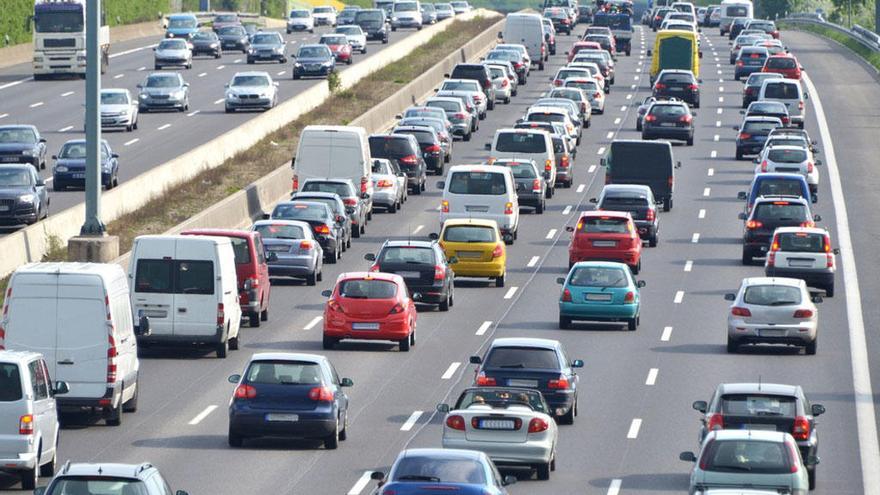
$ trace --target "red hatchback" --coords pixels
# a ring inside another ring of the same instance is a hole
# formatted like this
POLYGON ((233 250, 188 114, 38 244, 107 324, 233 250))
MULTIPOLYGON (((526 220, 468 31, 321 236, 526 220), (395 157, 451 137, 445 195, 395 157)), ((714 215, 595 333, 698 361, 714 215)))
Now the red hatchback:
POLYGON ((799 80, 801 79, 801 73, 803 69, 793 55, 785 53, 769 56, 766 60, 761 72, 777 73, 782 74, 784 78, 799 80))
POLYGON ((270 286, 268 264, 260 232, 225 229, 193 229, 182 233, 182 235, 196 235, 222 237, 231 238, 235 259, 239 292, 239 298, 242 315, 248 318, 251 327, 259 327, 262 321, 268 321, 268 316, 271 285, 270 286))
POLYGON ((414 298, 410 296, 403 278, 396 274, 377 272, 352 272, 339 275, 334 289, 325 291, 321 294, 329 298, 324 310, 323 349, 331 349, 342 339, 382 340, 398 342, 400 351, 407 352, 415 343, 417 315, 414 298))
POLYGON ((635 275, 640 272, 641 264, 642 242, 629 212, 604 211, 588 211, 581 214, 576 227, 566 226, 566 230, 574 233, 569 247, 569 268, 579 261, 613 261, 628 264, 635 275))

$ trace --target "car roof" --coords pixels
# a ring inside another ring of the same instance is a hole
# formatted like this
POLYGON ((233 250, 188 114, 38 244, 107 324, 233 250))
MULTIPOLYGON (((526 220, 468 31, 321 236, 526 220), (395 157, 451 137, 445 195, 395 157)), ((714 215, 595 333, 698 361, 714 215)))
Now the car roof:
POLYGON ((444 223, 443 227, 444 229, 450 226, 478 226, 487 227, 498 228, 498 223, 494 220, 488 219, 466 218, 458 218, 456 219, 447 219, 444 223))
POLYGON ((631 184, 608 184, 603 187, 602 193, 606 194, 611 193, 631 192, 632 193, 643 193, 647 194, 651 191, 650 186, 645 185, 631 184))
POLYGON ((737 430, 728 429, 724 430, 712 430, 706 440, 713 439, 718 441, 733 440, 751 440, 760 441, 783 442, 789 434, 784 432, 771 431, 767 430, 737 430))
POLYGON ((346 178, 329 178, 311 177, 313 178, 308 178, 303 181, 303 185, 304 184, 312 182, 335 183, 342 183, 346 184, 353 185, 353 180, 346 178))
POLYGON ((770 147, 774 150, 793 151, 805 151, 806 148, 804 146, 790 145, 778 145, 770 147))
POLYGON ((141 473, 150 469, 155 469, 153 465, 148 463, 136 464, 106 463, 71 463, 68 461, 62 468, 58 474, 60 476, 94 476, 112 478, 120 478, 139 479, 141 473))
POLYGON ((546 349, 560 349, 562 346, 560 342, 556 340, 540 338, 516 337, 507 337, 505 338, 497 338, 490 343, 490 348, 503 347, 530 347, 546 349))
POLYGON ((399 455, 398 459, 409 457, 425 457, 435 459, 462 459, 481 460, 485 459, 485 453, 474 450, 435 448, 411 448, 402 451, 399 455))
POLYGON ((605 217, 612 217, 625 218, 632 219, 630 212, 617 211, 609 210, 591 210, 589 211, 585 211, 581 213, 580 218, 605 217))
POLYGON ((262 219, 254 222, 253 226, 272 225, 282 225, 298 226, 310 231, 311 227, 307 222, 299 220, 287 219, 262 219))
POLYGON ((326 362, 327 358, 324 356, 316 354, 300 353, 274 352, 267 352, 265 353, 256 353, 252 355, 249 361, 266 361, 270 360, 287 361, 303 361, 319 363, 326 362))
POLYGON ((798 279, 783 277, 747 277, 742 280, 742 286, 747 287, 757 285, 777 285, 795 287, 806 287, 805 283, 802 279, 798 279))
POLYGON ((29 164, 15 163, 5 163, 0 165, 0 170, 28 170, 33 169, 33 166, 29 164))
POLYGON ((807 201, 803 198, 799 196, 789 195, 768 195, 766 196, 759 196, 756 200, 756 204, 760 202, 766 202, 787 201, 789 202, 803 204, 804 206, 808 206, 807 201))
POLYGON ((777 117, 765 116, 760 116, 750 115, 743 118, 743 123, 752 122, 773 122, 781 124, 781 120, 777 117))
POLYGON ((433 241, 420 240, 412 239, 406 239, 402 240, 388 240, 383 244, 382 248, 389 247, 415 247, 430 248, 437 244, 433 241))
POLYGON ((329 206, 324 203, 320 202, 303 200, 293 200, 289 201, 283 201, 276 204, 276 207, 283 205, 287 205, 300 204, 304 205, 320 207, 329 209, 329 206))
POLYGON ((233 237, 242 238, 255 236, 253 232, 246 230, 228 229, 206 228, 198 228, 196 229, 191 229, 181 232, 182 235, 205 235, 225 237, 233 237))
POLYGON ((538 113, 552 113, 557 114, 568 115, 566 110, 557 106, 541 105, 535 105, 537 106, 532 106, 527 109, 527 114, 538 113))
MULTIPOLYGON (((243 71, 239 72, 236 72, 233 76, 233 77, 240 76, 261 76, 272 77, 265 71, 243 71)), ((326 46, 324 45, 316 45, 319 46, 326 46)))
POLYGON ((829 233, 826 229, 818 227, 807 227, 791 226, 789 227, 777 227, 774 232, 774 234, 787 233, 792 233, 796 234, 799 233, 816 234, 825 235, 829 235, 829 233))
POLYGON ((719 385, 718 390, 721 394, 738 394, 763 393, 777 395, 784 395, 797 396, 800 387, 792 385, 769 383, 762 383, 754 382, 748 383, 745 382, 741 383, 726 383, 719 385))
POLYGON ((337 278, 337 282, 345 280, 355 279, 376 280, 394 282, 404 285, 405 284, 402 277, 395 273, 360 271, 353 271, 351 272, 342 272, 337 278))
MULTIPOLYGON (((395 127, 391 133, 394 134, 403 131, 416 131, 436 133, 435 129, 429 126, 407 125, 401 125, 395 127)), ((438 118, 434 120, 439 120, 438 118)))
POLYGON ((425 103, 432 101, 439 101, 454 102, 462 104, 465 104, 459 99, 454 97, 448 96, 434 96, 427 99, 425 103))
POLYGON ((32 360, 37 357, 42 357, 41 353, 27 351, 0 350, 0 362, 7 363, 21 363, 32 360))

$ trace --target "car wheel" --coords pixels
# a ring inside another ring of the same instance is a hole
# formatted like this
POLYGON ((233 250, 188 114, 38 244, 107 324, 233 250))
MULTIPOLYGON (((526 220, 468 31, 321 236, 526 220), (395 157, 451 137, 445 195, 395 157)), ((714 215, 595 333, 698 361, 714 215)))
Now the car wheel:
POLYGON ((815 355, 817 350, 818 340, 818 336, 817 338, 805 345, 805 354, 808 355, 815 355))
POLYGON ((123 403, 123 412, 128 413, 132 413, 137 411, 138 406, 139 388, 140 390, 139 381, 136 377, 134 386, 135 390, 131 398, 127 402, 123 403))
POLYGON ((809 490, 814 490, 816 486, 816 469, 815 467, 812 469, 807 468, 808 480, 809 490))
POLYGON ((268 321, 269 317, 269 310, 268 308, 263 310, 260 313, 260 317, 261 321, 268 321))
POLYGON ((553 197, 554 193, 554 187, 552 187, 548 185, 548 186, 545 192, 545 198, 549 199, 553 197))
POLYGON ((744 249, 742 252, 742 264, 748 266, 746 265, 751 265, 753 261, 753 257, 751 254, 751 252, 744 249))
POLYGON ((334 450, 338 448, 340 438, 339 437, 339 426, 337 421, 332 434, 324 438, 323 442, 325 449, 330 450, 334 450))
POLYGON ((352 230, 352 236, 356 238, 359 238, 361 235, 361 228, 358 226, 352 230))
POLYGON ((234 338, 230 338, 229 341, 229 349, 232 350, 238 350, 239 348, 239 337, 237 336, 234 338))
POLYGON ((227 105, 225 108, 225 113, 233 113, 234 111, 235 110, 227 105))
POLYGON ((569 317, 565 317, 567 316, 560 315, 559 317, 559 321, 558 325, 560 329, 567 329, 571 328, 572 324, 572 319, 569 317))
POLYGON ((217 358, 224 359, 228 356, 229 346, 228 338, 216 346, 216 350, 215 350, 217 358))
POLYGON ((573 404, 567 413, 563 415, 558 418, 558 424, 570 425, 574 423, 574 406, 573 404))
POLYGON ((48 462, 40 467, 39 471, 39 475, 45 477, 50 477, 54 476, 57 463, 57 451, 59 443, 58 439, 60 438, 56 437, 55 452, 52 459, 48 462))
POLYGON ((449 311, 450 307, 451 294, 447 294, 447 296, 438 306, 439 311, 444 312, 449 311))
POLYGON ((411 338, 412 337, 408 336, 398 341, 399 346, 399 350, 402 352, 407 352, 410 350, 411 344, 411 338))
POLYGON ((642 127, 641 122, 637 122, 636 127, 636 131, 642 132, 642 127))
POLYGON ((259 313, 255 311, 248 313, 249 325, 252 328, 256 328, 260 327, 261 323, 261 319, 259 313))
POLYGON ((21 486, 23 490, 34 490, 36 487, 39 475, 36 465, 34 468, 21 471, 21 486))
POLYGON ((736 353, 739 347, 737 342, 729 336, 728 336, 726 348, 727 353, 732 354, 736 353))
POLYGON ((629 331, 634 331, 637 329, 638 325, 638 319, 636 318, 632 318, 627 320, 627 327, 629 331))
POLYGON ((550 463, 543 463, 535 466, 536 475, 538 480, 550 480, 550 463))
POLYGON ((655 232, 654 234, 649 237, 649 247, 656 247, 659 241, 659 235, 655 232))
POLYGON ((471 141, 472 135, 471 131, 463 136, 463 140, 466 141, 471 141))
POLYGON ((323 349, 328 350, 329 350, 333 349, 338 342, 338 339, 333 338, 325 335, 322 340, 322 345, 323 349))
POLYGON ((736 153, 736 160, 742 160, 743 158, 743 154, 741 151, 737 150, 736 153))
POLYGON ((107 426, 120 426, 122 422, 122 417, 123 413, 122 408, 122 403, 120 405, 114 408, 110 409, 109 414, 105 417, 105 422, 107 426))
POLYGON ((639 262, 634 266, 632 266, 630 267, 633 274, 635 275, 639 273, 641 269, 641 262, 639 259, 639 262))
POLYGON ((535 213, 538 214, 543 214, 545 207, 545 203, 544 201, 540 201, 536 207, 535 209, 535 213))
POLYGON ((673 207, 673 199, 670 197, 665 197, 663 201, 663 211, 667 212, 671 210, 673 207))
POLYGON ((337 249, 331 254, 333 255, 328 255, 326 261, 329 264, 336 264, 337 261, 339 257, 338 255, 339 253, 338 246, 337 249))
POLYGON ((693 146, 694 142, 694 138, 692 137, 691 137, 686 140, 687 146, 693 146))
POLYGON ((495 278, 495 285, 500 288, 505 286, 505 279, 506 275, 502 273, 502 275, 495 278))
POLYGON ((244 440, 242 436, 236 433, 230 428, 228 434, 228 443, 230 447, 239 448, 243 446, 243 440, 244 440))
POLYGON ((830 284, 825 286, 825 296, 828 297, 834 297, 834 285, 833 280, 830 284))

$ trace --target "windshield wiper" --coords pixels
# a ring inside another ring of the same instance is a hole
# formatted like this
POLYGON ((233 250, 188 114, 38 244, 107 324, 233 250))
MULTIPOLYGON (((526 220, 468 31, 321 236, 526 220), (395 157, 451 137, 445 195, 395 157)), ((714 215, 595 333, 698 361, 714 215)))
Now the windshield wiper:
POLYGON ((748 466, 738 465, 713 465, 709 470, 724 470, 724 469, 733 471, 737 471, 748 472, 752 471, 752 468, 748 466))
POLYGON ((420 481, 439 482, 441 481, 439 477, 422 475, 405 475, 397 477, 396 481, 420 481))
POLYGON ((499 366, 499 368, 508 369, 520 368, 524 368, 524 365, 520 363, 516 364, 503 365, 499 366))

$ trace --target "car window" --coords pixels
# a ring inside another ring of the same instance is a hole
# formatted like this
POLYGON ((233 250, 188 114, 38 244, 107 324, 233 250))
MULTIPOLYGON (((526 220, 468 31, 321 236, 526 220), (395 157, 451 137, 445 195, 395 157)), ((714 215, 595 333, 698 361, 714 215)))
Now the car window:
POLYGON ((101 104, 108 105, 124 105, 129 103, 128 97, 125 93, 119 92, 101 92, 101 104))
POLYGON ((292 12, 291 10, 289 17, 292 18, 307 18, 311 15, 308 11, 304 10, 293 10, 292 12))
POLYGON ((255 34, 252 40, 252 43, 257 44, 282 44, 283 42, 279 34, 264 33, 266 34, 255 34))
POLYGON ((338 292, 340 296, 344 298, 363 299, 390 299, 395 297, 397 293, 397 284, 386 280, 364 279, 351 279, 339 282, 338 292))
POLYGON ((591 74, 585 69, 562 69, 557 72, 556 79, 559 80, 563 80, 574 77, 587 77, 591 74))
POLYGON ((342 197, 347 197, 355 195, 348 184, 336 182, 307 181, 301 188, 301 192, 317 192, 334 193, 342 197))
POLYGON ((260 233, 263 238, 270 239, 304 239, 305 235, 303 230, 300 226, 283 224, 260 224, 255 227, 255 230, 260 233))
POLYGON ((801 291, 799 287, 780 285, 754 285, 746 288, 745 292, 743 296, 743 301, 747 304, 766 306, 796 305, 801 303, 801 291))
POLYGON ((43 400, 49 398, 49 393, 45 371, 40 361, 33 361, 28 363, 28 367, 35 400, 43 400))
POLYGON ((770 161, 782 163, 800 163, 807 160, 807 154, 805 150, 797 149, 770 149, 767 156, 770 161))
POLYGON ((499 134, 495 146, 495 150, 499 152, 528 153, 544 153, 547 151, 545 137, 542 133, 522 132, 505 132, 499 134))
POLYGON ((435 144, 438 140, 432 132, 427 131, 409 130, 396 129, 392 133, 399 134, 404 134, 413 135, 416 139, 419 144, 435 144))
POLYGON ((213 261, 193 260, 139 259, 136 266, 135 285, 135 292, 147 293, 214 294, 214 266, 213 261))
POLYGON ((681 116, 687 114, 687 111, 685 107, 680 105, 663 105, 655 104, 650 107, 650 114, 657 116, 668 117, 674 117, 681 116))
POLYGON ((483 464, 474 459, 470 459, 418 456, 407 456, 399 460, 395 465, 392 481, 398 481, 417 480, 424 481, 425 477, 434 478, 446 483, 463 483, 481 485, 486 483, 486 476, 483 464))
POLYGON ((99 495, 150 495, 145 483, 137 479, 125 478, 116 478, 105 476, 98 476, 94 477, 64 477, 57 479, 51 483, 51 490, 46 492, 46 495, 65 495, 76 494, 99 495))
POLYGON ((264 360, 251 362, 245 375, 245 381, 252 384, 283 385, 318 385, 324 382, 322 371, 318 363, 304 361, 264 360))
POLYGON ((629 233, 633 230, 630 222, 627 218, 602 216, 603 217, 586 217, 579 222, 579 231, 583 233, 602 233, 625 234, 629 233))
POLYGON ((700 464, 702 470, 706 471, 761 474, 788 474, 791 470, 790 466, 792 462, 786 449, 784 443, 760 441, 751 440, 738 440, 712 441, 706 448, 701 457, 700 464))
POLYGON ((331 55, 328 47, 324 46, 325 47, 301 47, 297 55, 298 58, 311 58, 330 57, 331 55))
POLYGON ((0 129, 0 143, 27 143, 34 144, 37 140, 36 135, 32 129, 24 128, 7 128, 5 129, 0 129))
POLYGON ((167 88, 178 87, 180 84, 178 77, 170 75, 152 75, 147 78, 144 86, 150 88, 167 88))
POLYGON ((272 214, 273 219, 299 220, 312 221, 320 220, 322 221, 327 219, 327 207, 322 204, 313 204, 296 203, 292 204, 278 204, 272 214))
POLYGON ((233 237, 229 237, 232 245, 236 265, 237 264, 247 264, 251 262, 251 256, 249 243, 247 238, 233 237))
POLYGON ((569 277, 568 284, 572 286, 583 287, 613 288, 618 287, 626 287, 630 284, 626 273, 622 269, 614 267, 604 267, 590 266, 588 267, 577 267, 569 277))
POLYGON ((664 73, 659 76, 659 81, 665 83, 694 83, 694 78, 691 74, 687 73, 664 73))
POLYGON ((791 252, 800 252, 825 253, 825 237, 823 234, 802 232, 792 233, 788 233, 782 233, 777 235, 777 240, 780 250, 791 252))
POLYGON ((783 201, 777 202, 763 202, 758 204, 753 218, 764 221, 790 221, 803 219, 807 218, 805 205, 797 203, 792 203, 783 201))
POLYGON ((11 188, 24 187, 32 186, 32 177, 28 170, 16 169, 0 169, 0 188, 7 187, 11 188))
POLYGON ((544 122, 565 122, 565 115, 561 114, 547 112, 543 112, 539 111, 528 114, 527 121, 544 122))
POLYGON ((2 363, 0 366, 0 402, 14 402, 22 399, 23 395, 20 371, 18 365, 13 363, 2 363))
POLYGON ((187 46, 185 41, 181 39, 177 39, 173 40, 164 40, 159 43, 158 50, 186 50, 187 46))
POLYGON ((550 349, 530 347, 493 347, 485 360, 484 367, 489 368, 506 368, 541 369, 560 370, 559 360, 554 350, 550 349))
POLYGON ((243 27, 239 26, 229 26, 227 27, 223 27, 219 29, 218 34, 222 35, 231 36, 243 36, 247 34, 243 27))
POLYGON ((506 183, 504 175, 501 173, 478 171, 455 171, 449 181, 449 193, 457 194, 498 195, 502 195, 507 193, 506 183))
POLYGON ((538 178, 534 167, 530 163, 518 162, 509 162, 504 164, 513 172, 514 178, 519 179, 529 179, 538 178))
POLYGON ((793 83, 777 83, 768 83, 764 90, 764 98, 789 99, 800 99, 800 94, 799 87, 793 83))
POLYGON ((617 207, 625 208, 624 209, 636 207, 649 207, 647 195, 622 195, 614 194, 603 197, 600 206, 602 209, 613 210, 617 207))
POLYGON ((339 36, 335 35, 325 35, 320 39, 320 43, 330 45, 344 45, 348 43, 347 38, 343 35, 339 36))
POLYGON ((435 260, 434 251, 428 247, 406 246, 389 246, 382 251, 379 258, 379 263, 397 263, 416 264, 435 265, 435 260))
POLYGON ((443 240, 450 242, 479 243, 491 243, 496 241, 495 229, 490 227, 476 226, 452 226, 444 230, 443 240))
POLYGON ((411 140, 399 137, 383 136, 374 136, 369 138, 371 156, 375 158, 400 158, 412 155, 417 154, 417 151, 413 149, 411 140))
POLYGON ((802 183, 791 179, 766 179, 759 182, 758 188, 756 196, 785 195, 791 195, 800 196, 804 193, 802 183))
POLYGON ((747 121, 744 125, 743 132, 749 134, 766 134, 775 128, 779 127, 779 123, 772 121, 747 121))
POLYGON ((720 402, 721 412, 726 415, 761 416, 771 417, 775 416, 792 417, 797 416, 797 407, 796 398, 792 396, 787 396, 760 394, 727 394, 722 396, 720 402))
POLYGON ((781 69, 793 69, 797 67, 795 60, 790 58, 784 57, 772 57, 767 59, 766 65, 768 68, 781 69))
POLYGON ((442 91, 452 91, 456 90, 473 91, 480 91, 477 81, 454 81, 446 80, 442 85, 440 89, 442 91))
POLYGON ((469 389, 464 392, 458 400, 454 409, 465 409, 473 405, 488 405, 494 408, 506 408, 512 406, 525 406, 537 411, 547 413, 547 409, 546 404, 539 392, 533 391, 518 390, 514 391, 502 389, 501 390, 489 389, 469 389))
POLYGON ((782 102, 766 101, 756 102, 750 104, 747 112, 754 113, 783 113, 787 114, 787 108, 782 102))
POLYGON ((231 86, 256 86, 260 87, 265 86, 269 86, 269 80, 266 76, 258 75, 236 75, 231 82, 231 86))

